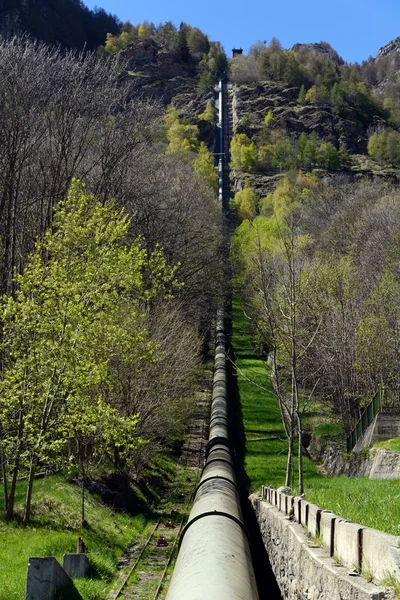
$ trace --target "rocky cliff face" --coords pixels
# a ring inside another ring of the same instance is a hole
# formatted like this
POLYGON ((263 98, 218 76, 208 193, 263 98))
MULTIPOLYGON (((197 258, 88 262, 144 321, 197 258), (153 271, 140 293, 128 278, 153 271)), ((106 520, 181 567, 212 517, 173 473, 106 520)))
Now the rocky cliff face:
POLYGON ((297 102, 299 87, 289 87, 277 82, 257 82, 236 87, 236 107, 238 124, 236 133, 245 133, 252 138, 260 132, 264 125, 264 118, 270 110, 274 115, 273 128, 284 129, 290 134, 300 135, 302 133, 310 134, 314 132, 324 141, 333 143, 337 148, 343 142, 351 153, 362 153, 366 151, 368 137, 367 130, 371 123, 362 123, 357 117, 356 110, 350 107, 344 108, 339 116, 330 104, 308 104, 302 105, 297 102))
POLYGON ((395 53, 400 53, 400 36, 399 36, 384 46, 379 49, 377 57, 379 58, 388 56, 395 53))
POLYGON ((126 47, 120 54, 120 59, 124 66, 124 76, 134 78, 136 91, 140 96, 154 100, 159 101, 166 106, 173 101, 181 118, 186 118, 190 123, 198 125, 199 131, 199 140, 205 142, 209 147, 213 146, 215 133, 213 123, 198 119, 198 115, 204 112, 208 100, 214 97, 214 89, 208 89, 198 94, 198 84, 195 60, 191 59, 187 62, 180 61, 174 53, 155 40, 150 39, 135 42, 126 47))
POLYGON ((125 72, 127 76, 134 78, 137 91, 144 96, 162 101, 166 106, 176 95, 183 94, 196 95, 197 85, 195 63, 191 61, 184 63, 178 60, 175 54, 153 40, 143 40, 128 45, 120 54, 121 60, 125 66, 125 72))
POLYGON ((344 64, 344 61, 334 49, 326 42, 320 42, 318 43, 310 43, 306 44, 300 43, 296 43, 291 49, 296 52, 311 52, 315 53, 335 62, 339 65, 344 64))

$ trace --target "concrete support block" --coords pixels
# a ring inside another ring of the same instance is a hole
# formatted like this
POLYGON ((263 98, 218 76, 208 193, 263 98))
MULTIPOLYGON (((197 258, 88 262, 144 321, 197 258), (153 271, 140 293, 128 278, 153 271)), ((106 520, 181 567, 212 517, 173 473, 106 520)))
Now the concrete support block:
POLYGON ((89 562, 88 558, 86 554, 65 554, 63 558, 63 568, 66 572, 71 578, 84 578, 86 575, 89 568, 89 562))
POLYGON ((286 515, 290 515, 289 514, 293 506, 293 503, 294 497, 289 495, 285 495, 284 497, 285 501, 284 507, 284 511, 286 515))
POLYGON ((295 518, 298 523, 301 523, 301 507, 302 499, 299 497, 294 497, 294 514, 295 518))
POLYGON ((363 573, 373 576, 375 580, 381 581, 389 574, 394 576, 400 582, 400 538, 374 529, 365 528, 362 533, 362 561, 361 568, 363 573))
MULTIPOLYGON (((325 549, 310 543, 305 534, 303 526, 289 520, 275 508, 265 502, 259 501, 253 496, 251 500, 255 509, 258 522, 268 556, 283 598, 290 600, 306 599, 311 600, 383 600, 387 597, 387 589, 366 581, 361 577, 355 577, 349 573, 349 568, 333 563, 325 549)), ((331 513, 324 513, 330 515, 334 524, 337 517, 331 513)), ((309 521, 312 513, 309 506, 309 521)))
POLYGON ((306 500, 302 499, 300 506, 300 517, 299 521, 303 526, 307 526, 308 522, 308 508, 310 503, 306 500))
POLYGON ((335 526, 334 539, 334 555, 346 568, 361 570, 362 532, 364 528, 360 525, 346 521, 338 521, 335 526))
POLYGON ((61 590, 67 590, 68 598, 78 597, 74 593, 76 591, 70 578, 54 557, 50 557, 38 558, 34 557, 29 559, 26 592, 26 600, 52 600, 61 590))
POLYGON ((322 512, 321 508, 314 504, 310 503, 308 505, 308 518, 307 523, 308 531, 308 535, 313 538, 317 538, 320 534, 320 524, 321 512, 322 512))
POLYGON ((320 533, 322 545, 328 552, 331 557, 335 554, 334 538, 335 530, 337 522, 341 520, 338 516, 329 511, 322 510, 320 517, 320 533))

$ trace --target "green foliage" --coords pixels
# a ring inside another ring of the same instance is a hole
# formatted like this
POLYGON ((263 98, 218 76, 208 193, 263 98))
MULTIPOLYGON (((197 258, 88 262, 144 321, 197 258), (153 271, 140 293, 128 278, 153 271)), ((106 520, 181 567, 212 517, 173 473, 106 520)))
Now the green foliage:
POLYGON ((317 151, 316 161, 319 166, 328 170, 332 171, 336 171, 340 169, 340 160, 339 155, 337 150, 332 143, 328 142, 329 143, 322 143, 319 147, 317 151))
POLYGON ((204 143, 205 142, 201 142, 199 148, 198 156, 197 157, 193 164, 195 170, 208 184, 215 192, 218 190, 218 176, 215 170, 214 165, 214 159, 212 155, 204 143))
POLYGON ((213 100, 209 99, 207 102, 205 111, 198 116, 199 119, 207 121, 214 122, 216 118, 216 111, 213 100))
POLYGON ((265 117, 264 118, 264 122, 267 127, 269 127, 272 123, 274 119, 274 115, 272 111, 269 111, 265 117))
POLYGON ((272 166, 280 171, 284 171, 289 169, 293 164, 293 147, 290 139, 286 136, 282 136, 275 143, 273 151, 272 166))
POLYGON ((166 135, 169 143, 167 152, 172 153, 184 153, 197 150, 199 146, 198 137, 198 127, 195 125, 190 125, 180 120, 175 106, 172 103, 168 108, 164 119, 167 130, 166 135))
MULTIPOLYGON (((81 537, 88 548, 88 555, 91 567, 88 578, 75 580, 74 583, 83 598, 97 600, 104 597, 118 579, 119 573, 117 568, 118 560, 132 541, 145 539, 149 534, 154 524, 140 509, 134 515, 119 511, 110 511, 110 507, 100 502, 98 497, 87 492, 86 512, 90 527, 81 527, 79 518, 81 497, 79 486, 65 480, 61 474, 36 481, 33 501, 33 521, 31 525, 23 525, 18 522, 8 523, 0 518, 0 534, 2 541, 0 548, 0 559, 3 567, 0 573, 0 600, 19 599, 25 598, 27 564, 30 556, 54 556, 62 564, 64 553, 75 553, 77 537, 81 537)), ((17 487, 16 510, 20 515, 26 491, 26 482, 19 482, 17 487)), ((137 488, 132 490, 132 497, 136 498, 138 508, 146 501, 137 488)), ((164 478, 170 477, 168 471, 164 470, 164 478)))
POLYGON ((210 44, 207 36, 198 28, 194 27, 188 31, 187 36, 187 41, 190 52, 191 55, 200 57, 204 54, 208 54, 210 50, 210 44))
POLYGON ((202 57, 197 66, 198 78, 199 82, 198 87, 198 92, 200 93, 206 89, 214 87, 216 78, 226 72, 228 67, 226 55, 218 42, 213 42, 210 46, 208 53, 203 53, 202 57))
POLYGON ((245 183, 244 188, 236 193, 232 204, 236 214, 239 220, 252 219, 256 216, 257 206, 257 197, 254 189, 252 188, 248 179, 246 179, 245 183))
POLYGON ((127 244, 129 218, 111 202, 102 204, 86 193, 83 184, 74 180, 66 200, 57 206, 54 216, 54 226, 37 245, 22 274, 16 276, 17 291, 15 296, 4 297, 0 306, 0 315, 3 325, 1 349, 3 356, 3 369, 0 384, 0 413, 3 430, 2 450, 9 460, 13 459, 17 472, 19 464, 56 464, 62 461, 67 444, 71 450, 77 443, 79 460, 85 456, 78 450, 84 446, 93 447, 103 460, 108 454, 126 461, 139 442, 136 435, 137 416, 126 417, 107 404, 104 393, 111 387, 117 374, 111 367, 113 361, 131 364, 153 360, 154 349, 148 340, 143 313, 143 304, 173 285, 173 270, 168 268, 160 250, 148 255, 139 238, 127 244))
POLYGON ((256 165, 256 145, 250 140, 246 134, 237 134, 232 137, 230 148, 231 162, 232 168, 240 170, 253 170, 256 165))
POLYGON ((50 0, 42 0, 40 11, 34 1, 11 0, 2 6, 2 19, 0 27, 0 33, 3 40, 15 35, 27 34, 30 38, 40 40, 49 45, 59 46, 63 48, 96 51, 99 45, 104 43, 107 31, 117 35, 121 24, 115 14, 108 13, 102 8, 95 7, 92 11, 82 2, 75 0, 64 0, 56 5, 50 0))
POLYGON ((388 129, 386 129, 380 133, 374 132, 370 137, 368 143, 368 152, 370 156, 383 163, 388 163, 392 165, 400 166, 400 133, 396 131, 388 129))
POLYGON ((202 69, 199 73, 198 80, 198 93, 200 93, 207 89, 212 88, 214 87, 215 81, 215 80, 212 74, 206 69, 202 69))
POLYGON ((302 105, 304 105, 306 102, 306 89, 303 83, 300 88, 298 99, 298 103, 302 105))

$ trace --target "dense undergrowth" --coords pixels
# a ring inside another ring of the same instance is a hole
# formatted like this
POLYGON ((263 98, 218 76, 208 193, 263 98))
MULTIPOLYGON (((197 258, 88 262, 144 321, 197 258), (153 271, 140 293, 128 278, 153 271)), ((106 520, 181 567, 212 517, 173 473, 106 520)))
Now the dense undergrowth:
POLYGON ((107 506, 98 495, 86 492, 86 526, 81 528, 80 517, 81 491, 79 485, 68 481, 60 474, 37 481, 34 489, 32 521, 27 525, 22 525, 22 513, 26 487, 26 481, 19 482, 17 488, 16 519, 8 523, 4 518, 0 518, 0 562, 2 566, 0 573, 0 600, 21 600, 25 597, 26 575, 29 556, 55 556, 62 565, 63 554, 76 552, 77 538, 81 537, 85 543, 91 567, 89 577, 82 580, 75 580, 76 587, 84 600, 97 600, 104 597, 111 588, 118 575, 117 563, 119 557, 123 555, 127 547, 147 537, 154 523, 159 517, 153 509, 161 491, 160 482, 165 486, 170 482, 177 466, 171 459, 162 458, 151 472, 144 486, 132 488, 132 497, 136 503, 132 514, 107 506))
MULTIPOLYGON (((272 389, 266 364, 255 351, 251 323, 246 317, 239 302, 233 302, 233 322, 232 343, 237 371, 237 383, 242 413, 245 438, 245 451, 244 466, 250 491, 259 490, 262 485, 283 486, 285 478, 287 444, 280 416, 278 403, 272 389)), ((305 495, 308 500, 349 520, 396 535, 400 534, 400 480, 371 480, 362 477, 356 478, 323 476, 318 470, 316 464, 304 457, 305 485, 305 495)), ((320 435, 336 435, 342 426, 329 420, 317 400, 310 409, 306 422, 308 427, 312 427, 320 435)), ((296 486, 292 486, 292 493, 297 494, 296 486)), ((390 448, 394 450, 397 444, 391 443, 390 448)))

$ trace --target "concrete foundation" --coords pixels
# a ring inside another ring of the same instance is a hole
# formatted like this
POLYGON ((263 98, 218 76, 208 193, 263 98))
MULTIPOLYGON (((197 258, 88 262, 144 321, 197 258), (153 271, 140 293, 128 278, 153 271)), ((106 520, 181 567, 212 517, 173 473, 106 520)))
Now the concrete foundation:
POLYGON ((55 598, 64 598, 70 600, 75 600, 80 598, 70 578, 54 557, 34 558, 29 558, 26 592, 26 600, 52 600, 55 598))
POLYGON ((65 554, 63 558, 63 568, 68 575, 72 578, 84 578, 86 575, 89 568, 89 562, 88 557, 84 554, 65 554))
POLYGON ((349 569, 339 565, 331 558, 326 550, 312 542, 305 533, 303 526, 288 519, 286 515, 270 504, 256 496, 251 496, 250 500, 253 505, 272 568, 284 599, 293 600, 382 600, 389 597, 385 589, 368 582, 360 576, 355 576, 349 573, 349 569))
POLYGON ((400 436, 400 413, 381 413, 383 412, 377 414, 361 438, 359 439, 354 447, 353 451, 358 452, 373 445, 374 444, 379 441, 383 441, 395 438, 400 436))
MULTIPOLYGON (((400 537, 394 536, 347 521, 329 511, 325 511, 316 505, 309 503, 303 498, 287 496, 286 506, 293 504, 295 513, 290 516, 278 508, 283 502, 278 503, 274 490, 262 487, 262 499, 255 495, 250 498, 255 510, 272 567, 285 598, 310 598, 327 599, 335 598, 336 591, 332 589, 327 594, 319 592, 315 595, 300 594, 299 589, 308 584, 303 581, 308 570, 313 571, 312 567, 301 561, 297 564, 293 563, 293 539, 297 540, 299 544, 307 547, 307 556, 312 555, 317 563, 322 561, 334 569, 328 572, 340 573, 357 580, 355 595, 338 595, 340 599, 367 598, 386 598, 384 591, 376 588, 389 577, 400 582, 400 537), (298 596, 292 591, 287 595, 288 584, 286 579, 293 576, 300 578, 303 582, 297 592, 298 596), (362 587, 368 584, 362 576, 378 585, 367 588, 362 587), (289 574, 286 570, 287 561, 293 567, 289 574), (286 581, 280 585, 279 580, 280 575, 286 581), (343 570, 339 571, 339 564, 343 570)), ((300 553, 304 560, 309 560, 302 549, 300 553)))

